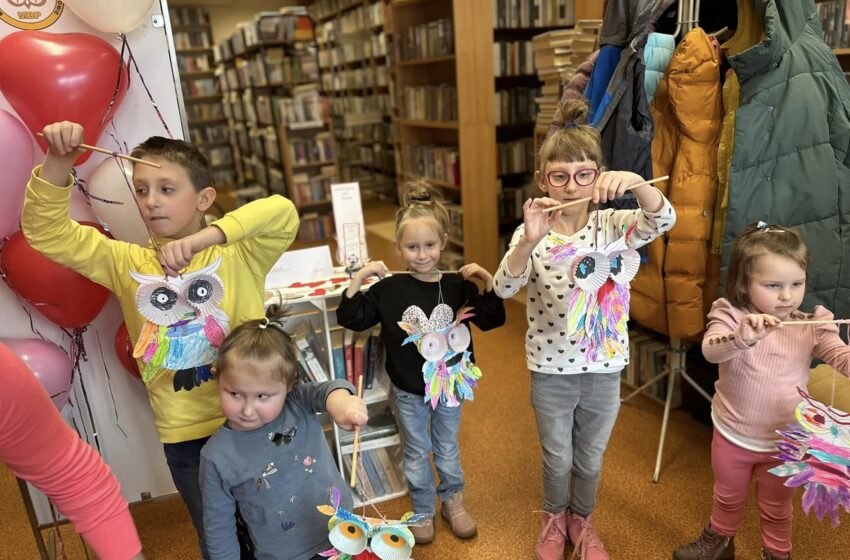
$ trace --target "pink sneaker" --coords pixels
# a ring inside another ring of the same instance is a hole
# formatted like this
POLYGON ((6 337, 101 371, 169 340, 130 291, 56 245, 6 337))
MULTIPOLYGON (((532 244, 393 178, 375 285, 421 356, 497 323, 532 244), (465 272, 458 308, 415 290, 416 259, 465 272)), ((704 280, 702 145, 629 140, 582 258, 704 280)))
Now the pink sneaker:
POLYGON ((609 560, 609 556, 596 531, 592 524, 592 515, 585 518, 572 514, 567 515, 567 530, 569 538, 572 543, 574 548, 571 560, 576 557, 580 560, 609 560))
POLYGON ((543 512, 542 529, 535 548, 535 556, 537 560, 563 560, 564 551, 565 549, 567 515, 565 511, 558 514, 543 512))

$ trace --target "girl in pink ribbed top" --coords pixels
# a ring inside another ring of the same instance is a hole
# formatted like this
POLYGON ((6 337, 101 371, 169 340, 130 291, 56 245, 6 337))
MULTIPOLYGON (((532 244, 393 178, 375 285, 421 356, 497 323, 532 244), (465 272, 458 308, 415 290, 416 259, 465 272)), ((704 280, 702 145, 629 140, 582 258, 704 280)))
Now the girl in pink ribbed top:
POLYGON ((676 560, 727 560, 735 557, 734 537, 741 523, 752 480, 756 479, 756 500, 760 515, 764 560, 791 559, 792 488, 784 487, 784 480, 767 472, 782 462, 774 458, 777 430, 795 422, 794 411, 800 400, 796 387, 806 388, 812 357, 821 359, 845 375, 850 375, 850 348, 840 339, 836 324, 787 325, 782 323, 802 319, 833 320, 832 313, 818 305, 812 315, 797 311, 803 300, 809 259, 807 248, 798 233, 784 227, 760 223, 745 230, 733 244, 726 285, 727 297, 714 301, 702 346, 705 357, 711 362, 719 364, 719 378, 712 404, 712 416, 715 429, 712 444, 712 463, 715 479, 712 516, 702 535, 694 542, 678 547, 673 554, 676 560))
POLYGON ((126 502, 123 498, 117 481, 99 455, 88 445, 65 423, 47 394, 25 364, 7 347, 0 343, 0 463, 5 463, 16 476, 31 483, 47 495, 63 514, 68 518, 101 560, 143 560, 140 541, 126 502))

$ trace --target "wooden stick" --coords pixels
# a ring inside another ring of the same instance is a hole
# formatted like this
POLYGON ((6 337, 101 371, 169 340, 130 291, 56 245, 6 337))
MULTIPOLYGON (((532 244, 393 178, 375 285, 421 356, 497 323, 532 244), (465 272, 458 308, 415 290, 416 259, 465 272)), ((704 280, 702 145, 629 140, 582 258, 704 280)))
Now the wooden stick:
MULTIPOLYGON (((160 164, 147 160, 136 158, 129 155, 111 151, 107 149, 82 143, 81 142, 80 148, 109 155, 111 155, 131 161, 135 163, 140 163, 157 168, 161 168, 160 164)), ((43 134, 39 132, 36 135, 43 138, 43 134)))
MULTIPOLYGON (((358 456, 360 439, 360 428, 358 425, 355 429, 353 445, 353 453, 351 467, 350 485, 353 489, 356 485, 358 456)), ((363 376, 361 375, 358 379, 358 383, 357 394, 358 398, 362 398, 363 388, 363 376)))
POLYGON ((850 323, 850 319, 839 319, 835 320, 795 320, 783 321, 779 324, 786 325, 807 325, 830 324, 841 324, 850 323))
MULTIPOLYGON (((588 202, 592 200, 592 197, 587 197, 579 199, 545 209, 544 212, 550 212, 572 206, 588 202)), ((636 188, 653 184, 661 181, 668 180, 670 176, 663 176, 640 183, 627 188, 626 191, 636 188)))

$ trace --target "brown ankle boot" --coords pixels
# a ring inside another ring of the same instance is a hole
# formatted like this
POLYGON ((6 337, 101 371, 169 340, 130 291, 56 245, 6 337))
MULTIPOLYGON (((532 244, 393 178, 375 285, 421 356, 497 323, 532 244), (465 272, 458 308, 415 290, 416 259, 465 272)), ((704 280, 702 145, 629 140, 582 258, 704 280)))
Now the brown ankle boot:
POLYGON ((416 546, 417 545, 422 545, 431 543, 435 537, 435 527, 433 518, 426 521, 408 527, 414 536, 416 546))
POLYGON ((734 537, 729 537, 718 533, 712 530, 709 523, 705 528, 702 534, 698 537, 696 541, 677 547, 674 552, 674 560, 734 560, 735 556, 735 550, 734 537))
POLYGON ((762 560, 792 560, 791 554, 780 556, 774 554, 763 548, 762 550, 761 557, 762 560))
POLYGON ((454 534, 460 538, 469 538, 473 536, 477 533, 477 527, 474 521, 464 508, 463 501, 463 492, 457 492, 448 499, 442 502, 441 511, 441 515, 449 524, 454 534))

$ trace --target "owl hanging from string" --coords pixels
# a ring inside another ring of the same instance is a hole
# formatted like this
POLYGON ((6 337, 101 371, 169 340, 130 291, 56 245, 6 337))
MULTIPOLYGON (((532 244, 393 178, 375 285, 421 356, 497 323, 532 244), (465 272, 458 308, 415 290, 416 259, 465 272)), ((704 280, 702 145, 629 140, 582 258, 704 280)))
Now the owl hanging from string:
POLYGON ((340 491, 335 487, 331 487, 332 505, 321 505, 316 508, 330 517, 328 525, 330 542, 333 548, 319 554, 331 560, 410 560, 415 542, 415 537, 408 527, 429 520, 429 515, 408 513, 402 517, 400 521, 390 521, 383 519, 371 518, 358 515, 340 506, 340 491))
POLYGON ((139 284, 136 294, 137 308, 146 320, 135 346, 133 356, 141 359, 144 365, 142 376, 146 383, 151 382, 163 369, 175 371, 174 384, 175 391, 182 389, 189 390, 212 378, 209 365, 216 360, 218 348, 229 331, 229 318, 219 307, 224 297, 224 284, 216 272, 222 262, 221 257, 205 268, 175 277, 145 275, 130 271, 131 275, 139 284))
POLYGON ((586 348, 589 361, 596 361, 602 356, 610 358, 625 351, 630 296, 629 285, 637 273, 640 263, 640 255, 636 250, 628 247, 628 241, 637 225, 633 224, 624 230, 624 235, 604 247, 577 247, 554 236, 547 238, 554 246, 548 249, 551 263, 567 262, 569 276, 577 288, 571 292, 568 303, 566 336, 586 348))
POLYGON ((768 471, 772 474, 787 479, 783 485, 793 488, 803 487, 802 505, 806 515, 813 509, 818 521, 829 515, 833 527, 838 527, 840 508, 850 513, 850 415, 827 406, 815 400, 803 390, 797 388, 803 399, 794 411, 798 424, 778 432, 782 439, 775 444, 779 454, 774 457, 784 462, 768 471))
POLYGON ((425 360, 423 371, 425 383, 425 399, 434 409, 439 404, 450 407, 460 406, 462 400, 473 400, 473 390, 481 376, 481 370, 472 362, 471 354, 468 350, 471 342, 470 329, 462 322, 473 316, 469 307, 460 309, 455 320, 453 309, 444 303, 439 303, 432 311, 430 319, 419 306, 410 306, 404 312, 398 325, 408 334, 402 344, 415 343, 419 353, 425 360))

